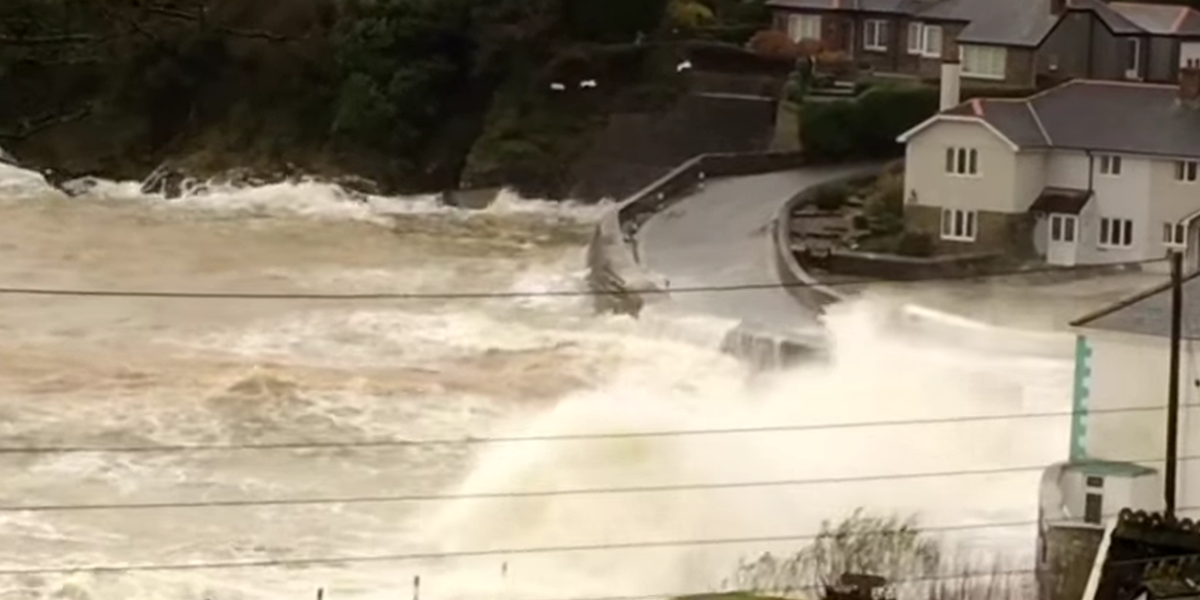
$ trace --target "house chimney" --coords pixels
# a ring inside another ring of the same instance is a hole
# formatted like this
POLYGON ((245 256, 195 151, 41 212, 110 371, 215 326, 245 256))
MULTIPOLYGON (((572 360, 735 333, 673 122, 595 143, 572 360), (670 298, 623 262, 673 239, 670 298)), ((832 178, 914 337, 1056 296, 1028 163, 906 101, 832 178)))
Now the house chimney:
POLYGON ((1192 59, 1188 59, 1185 65, 1181 66, 1179 73, 1179 84, 1178 99, 1181 104, 1193 107, 1200 106, 1200 60, 1192 59))
POLYGON ((947 59, 942 62, 941 68, 940 91, 940 103, 939 110, 944 111, 960 104, 961 66, 958 60, 947 59))

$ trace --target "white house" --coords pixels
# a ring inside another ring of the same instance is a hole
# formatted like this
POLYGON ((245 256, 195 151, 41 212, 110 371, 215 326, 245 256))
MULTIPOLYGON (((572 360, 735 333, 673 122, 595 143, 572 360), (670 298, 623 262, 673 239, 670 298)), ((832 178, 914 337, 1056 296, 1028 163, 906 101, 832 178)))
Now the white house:
POLYGON ((898 137, 906 145, 905 212, 909 228, 930 233, 940 246, 964 249, 1000 249, 1022 255, 1036 255, 1055 265, 1118 263, 1163 258, 1173 249, 1187 249, 1189 267, 1200 265, 1200 67, 1192 64, 1182 69, 1180 85, 1076 80, 1022 99, 975 99, 958 103, 957 64, 943 66, 943 110, 898 137))

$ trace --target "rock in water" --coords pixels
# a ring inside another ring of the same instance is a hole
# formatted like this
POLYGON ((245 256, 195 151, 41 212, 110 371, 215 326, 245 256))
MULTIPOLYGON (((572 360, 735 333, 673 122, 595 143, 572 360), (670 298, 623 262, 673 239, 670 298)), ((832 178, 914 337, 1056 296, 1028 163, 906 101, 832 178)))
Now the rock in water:
POLYGON ((184 174, 163 164, 156 169, 143 181, 140 192, 147 195, 159 194, 168 199, 176 199, 182 196, 187 178, 184 174))

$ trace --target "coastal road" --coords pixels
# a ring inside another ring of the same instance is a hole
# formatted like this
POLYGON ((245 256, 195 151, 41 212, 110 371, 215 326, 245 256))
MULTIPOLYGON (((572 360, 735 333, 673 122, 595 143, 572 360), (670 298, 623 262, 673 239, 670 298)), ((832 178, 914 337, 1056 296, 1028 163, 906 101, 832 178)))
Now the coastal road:
MULTIPOLYGON (((782 205, 801 190, 854 172, 866 172, 875 167, 859 166, 796 170, 710 180, 705 187, 650 218, 639 231, 637 239, 640 258, 646 267, 666 277, 672 288, 771 284, 780 282, 774 266, 772 223, 782 205)), ((797 301, 783 287, 750 290, 680 293, 672 294, 672 305, 683 310, 739 320, 753 327, 781 333, 791 330, 811 331, 817 328, 816 315, 797 301)))

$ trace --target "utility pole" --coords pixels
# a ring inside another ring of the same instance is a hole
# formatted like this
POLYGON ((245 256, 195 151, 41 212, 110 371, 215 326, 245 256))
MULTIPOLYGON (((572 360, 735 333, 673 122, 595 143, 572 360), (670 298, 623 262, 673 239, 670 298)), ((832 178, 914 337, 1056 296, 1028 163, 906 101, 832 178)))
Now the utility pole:
POLYGON ((1172 294, 1170 334, 1170 352, 1166 440, 1167 444, 1164 493, 1166 517, 1173 519, 1176 515, 1176 499, 1178 444, 1180 357, 1183 295, 1182 252, 1172 252, 1171 257, 1171 286, 1172 294))

